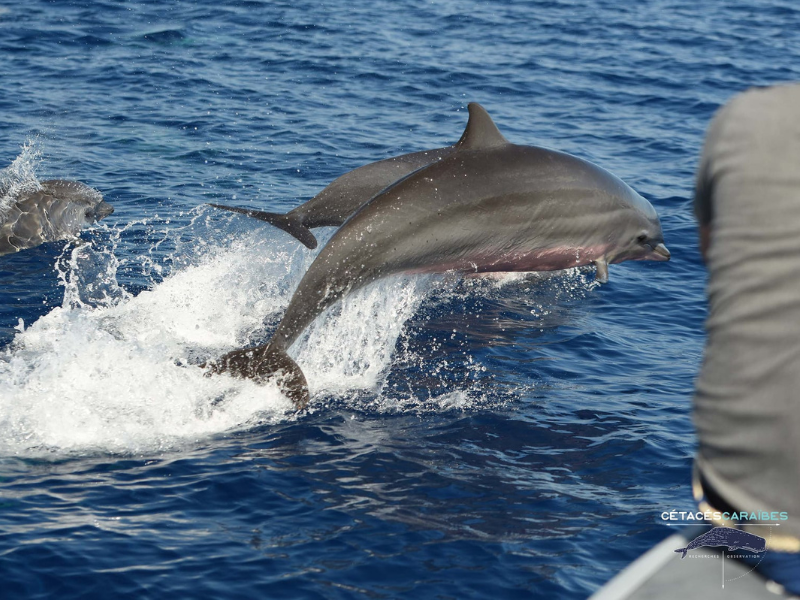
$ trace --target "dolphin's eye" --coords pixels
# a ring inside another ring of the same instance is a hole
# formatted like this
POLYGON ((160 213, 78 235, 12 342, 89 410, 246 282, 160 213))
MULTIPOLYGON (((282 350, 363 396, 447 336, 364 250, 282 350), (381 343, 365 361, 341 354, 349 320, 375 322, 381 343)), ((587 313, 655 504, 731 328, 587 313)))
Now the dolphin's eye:
POLYGON ((647 235, 643 233, 644 234, 641 234, 636 238, 637 242, 642 243, 646 242, 647 238, 647 235))

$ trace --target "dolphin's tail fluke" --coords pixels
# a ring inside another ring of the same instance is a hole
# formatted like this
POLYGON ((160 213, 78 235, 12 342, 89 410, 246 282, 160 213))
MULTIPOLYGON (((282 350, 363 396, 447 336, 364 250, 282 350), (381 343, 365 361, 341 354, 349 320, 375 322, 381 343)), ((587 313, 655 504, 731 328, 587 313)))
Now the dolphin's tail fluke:
POLYGON ((289 213, 285 214, 267 212, 216 204, 210 204, 210 206, 220 209, 243 214, 269 223, 285 231, 297 239, 311 250, 317 247, 317 240, 308 227, 303 224, 301 217, 289 213))
POLYGON ((237 350, 228 353, 211 363, 200 366, 209 368, 208 374, 215 374, 226 373, 238 377, 252 379, 259 383, 272 379, 278 380, 286 396, 293 401, 297 409, 301 410, 307 406, 310 397, 305 376, 299 367, 285 351, 270 344, 261 346, 237 350))
POLYGON ((677 553, 682 553, 681 559, 685 558, 688 550, 688 547, 683 547, 685 548, 680 548, 673 551, 677 553))

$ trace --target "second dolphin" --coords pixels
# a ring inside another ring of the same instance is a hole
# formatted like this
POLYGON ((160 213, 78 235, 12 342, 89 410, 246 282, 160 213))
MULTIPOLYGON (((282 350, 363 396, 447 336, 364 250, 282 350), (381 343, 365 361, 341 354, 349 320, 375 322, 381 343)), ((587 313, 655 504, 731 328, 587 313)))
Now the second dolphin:
POLYGON ((113 213, 115 208, 104 201, 100 192, 78 181, 60 180, 49 180, 40 182, 38 190, 22 192, 13 196, 10 201, 0 212, 0 255, 13 253, 36 246, 45 242, 66 239, 77 236, 83 225, 94 223, 113 213))
MULTIPOLYGON (((388 186, 418 169, 429 165, 443 158, 451 153, 458 147, 458 143, 451 146, 397 156, 361 166, 338 177, 313 198, 285 214, 269 212, 217 204, 209 204, 216 208, 239 213, 267 222, 289 233, 310 249, 316 248, 318 242, 310 229, 329 226, 340 226, 365 203, 388 186)), ((471 128, 468 122, 464 135, 471 128)))

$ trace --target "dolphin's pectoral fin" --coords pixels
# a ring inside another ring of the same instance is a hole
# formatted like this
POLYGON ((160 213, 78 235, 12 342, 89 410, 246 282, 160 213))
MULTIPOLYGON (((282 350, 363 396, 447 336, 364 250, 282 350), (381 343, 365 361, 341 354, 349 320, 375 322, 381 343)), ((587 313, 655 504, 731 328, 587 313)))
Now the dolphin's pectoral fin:
POLYGON ((220 209, 238 213, 267 222, 285 231, 294 237, 310 249, 314 249, 317 245, 317 241, 315 237, 308 228, 302 222, 302 218, 290 213, 284 214, 268 212, 215 204, 208 204, 211 206, 220 209))
POLYGON ((596 268, 596 275, 595 280, 600 283, 604 284, 608 282, 608 264, 606 258, 601 258, 594 261, 596 268))
POLYGON ((209 368, 207 375, 227 373, 235 377, 251 379, 258 383, 264 383, 270 379, 277 378, 286 396, 293 401, 297 410, 301 410, 307 406, 310 397, 306 379, 300 368, 285 351, 273 347, 269 344, 262 346, 237 350, 227 353, 212 363, 199 366, 209 368))
POLYGON ((684 547, 686 548, 680 548, 673 551, 676 553, 682 553, 681 559, 685 558, 686 555, 688 550, 688 547, 684 547))

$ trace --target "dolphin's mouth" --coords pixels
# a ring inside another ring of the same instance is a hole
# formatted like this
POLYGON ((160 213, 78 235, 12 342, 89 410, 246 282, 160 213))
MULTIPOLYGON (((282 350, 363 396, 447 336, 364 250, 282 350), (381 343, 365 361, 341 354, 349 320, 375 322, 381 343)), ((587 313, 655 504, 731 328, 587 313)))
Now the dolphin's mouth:
POLYGON ((95 220, 98 221, 114 213, 114 207, 110 204, 102 201, 95 207, 94 214, 95 220))
POLYGON ((663 258, 656 260, 663 260, 667 261, 670 260, 671 254, 663 243, 660 243, 652 249, 653 253, 663 258))

